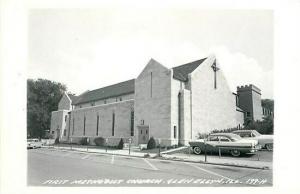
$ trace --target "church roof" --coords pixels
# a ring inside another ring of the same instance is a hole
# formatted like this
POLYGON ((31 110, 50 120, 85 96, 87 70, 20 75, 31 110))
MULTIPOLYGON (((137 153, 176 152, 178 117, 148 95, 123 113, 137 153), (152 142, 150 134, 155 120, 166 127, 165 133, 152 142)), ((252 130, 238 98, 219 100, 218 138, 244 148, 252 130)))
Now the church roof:
POLYGON ((172 68, 173 70, 173 78, 183 81, 188 81, 188 74, 189 74, 195 70, 200 64, 204 62, 206 58, 204 58, 202 59, 188 63, 183 65, 177 66, 172 68))
POLYGON ((116 97, 122 95, 133 93, 134 93, 135 83, 135 79, 131 79, 131 80, 126 81, 112 85, 97 89, 96 90, 88 91, 80 95, 75 102, 72 103, 74 104, 79 104, 94 101, 108 98, 112 97, 116 97))
POLYGON ((72 102, 77 101, 75 100, 79 97, 74 95, 75 94, 67 94, 69 98, 70 98, 72 102))

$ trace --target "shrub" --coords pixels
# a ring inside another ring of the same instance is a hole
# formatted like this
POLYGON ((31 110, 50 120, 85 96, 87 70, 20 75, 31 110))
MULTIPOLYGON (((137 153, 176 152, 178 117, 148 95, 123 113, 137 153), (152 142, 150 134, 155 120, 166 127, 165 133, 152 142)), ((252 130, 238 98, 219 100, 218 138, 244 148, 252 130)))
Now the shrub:
POLYGON ((53 134, 47 133, 44 138, 47 139, 53 139, 54 138, 53 134))
POLYGON ((262 134, 273 134, 274 130, 273 121, 274 120, 273 116, 266 116, 268 117, 264 117, 262 121, 250 121, 250 120, 245 122, 245 126, 244 129, 253 129, 257 131, 262 134))
POLYGON ((151 137, 148 142, 147 147, 147 149, 152 149, 156 148, 156 143, 153 137, 151 137))
POLYGON ((149 153, 145 153, 144 156, 144 158, 149 158, 150 156, 150 154, 149 153))
POLYGON ((123 149, 124 145, 123 139, 121 138, 119 143, 117 147, 119 149, 123 149))
POLYGON ((85 137, 81 139, 79 143, 81 145, 88 145, 87 137, 85 137))
POLYGON ((56 138, 54 143, 57 144, 59 143, 59 138, 58 137, 56 138))
POLYGON ((105 146, 105 139, 102 137, 98 137, 94 139, 94 143, 98 146, 105 146))

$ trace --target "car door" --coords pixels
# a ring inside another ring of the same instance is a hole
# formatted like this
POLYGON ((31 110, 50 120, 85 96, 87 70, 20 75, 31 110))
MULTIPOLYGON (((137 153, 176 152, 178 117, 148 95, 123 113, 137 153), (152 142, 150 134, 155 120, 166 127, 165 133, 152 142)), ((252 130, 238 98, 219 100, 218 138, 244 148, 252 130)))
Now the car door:
POLYGON ((229 138, 224 136, 221 136, 217 139, 219 139, 219 147, 216 149, 219 149, 220 148, 222 153, 227 153, 230 149, 231 145, 232 147, 232 142, 229 138))
POLYGON ((218 151, 217 144, 218 146, 219 142, 218 136, 209 136, 206 142, 207 146, 206 145, 206 150, 209 152, 214 152, 218 151))

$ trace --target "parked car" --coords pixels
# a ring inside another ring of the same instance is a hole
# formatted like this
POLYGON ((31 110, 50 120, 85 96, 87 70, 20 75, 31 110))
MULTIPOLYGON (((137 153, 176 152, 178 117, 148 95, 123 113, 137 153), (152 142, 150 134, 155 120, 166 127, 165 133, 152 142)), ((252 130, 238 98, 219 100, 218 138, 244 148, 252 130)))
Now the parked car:
POLYGON ((252 140, 244 139, 237 135, 232 133, 214 133, 216 134, 211 134, 205 139, 200 139, 193 141, 189 142, 189 143, 192 148, 193 152, 194 153, 198 155, 205 152, 205 148, 207 153, 214 153, 212 152, 218 153, 220 148, 221 153, 229 153, 233 156, 237 157, 244 153, 253 153, 257 151, 260 147, 257 140, 252 140))
POLYGON ((44 144, 40 141, 38 140, 40 139, 27 139, 27 149, 33 148, 31 149, 40 148, 42 148, 40 147, 44 144))
POLYGON ((242 137, 242 138, 253 139, 257 140, 258 142, 262 147, 262 148, 266 148, 268 150, 273 150, 273 135, 263 135, 258 132, 255 130, 239 130, 231 132, 235 134, 236 134, 242 137))

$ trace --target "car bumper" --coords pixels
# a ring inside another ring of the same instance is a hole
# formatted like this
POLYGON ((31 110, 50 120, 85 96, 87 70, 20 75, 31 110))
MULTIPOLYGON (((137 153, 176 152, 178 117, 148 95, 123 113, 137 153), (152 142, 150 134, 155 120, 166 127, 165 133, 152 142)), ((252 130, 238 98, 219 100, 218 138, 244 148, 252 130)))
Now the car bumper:
POLYGON ((252 153, 259 151, 262 147, 261 145, 257 145, 249 151, 252 153))

